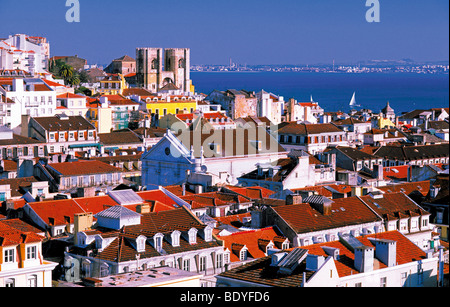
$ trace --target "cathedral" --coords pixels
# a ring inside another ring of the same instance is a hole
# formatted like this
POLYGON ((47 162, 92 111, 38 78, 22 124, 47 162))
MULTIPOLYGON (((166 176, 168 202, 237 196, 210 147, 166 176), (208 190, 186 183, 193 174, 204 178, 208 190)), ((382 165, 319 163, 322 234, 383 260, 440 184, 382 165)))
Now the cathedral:
POLYGON ((190 79, 190 49, 186 48, 170 48, 166 49, 158 48, 136 48, 136 72, 137 86, 148 90, 155 93, 169 85, 173 88, 174 86, 178 89, 184 92, 191 92, 192 81, 190 79))

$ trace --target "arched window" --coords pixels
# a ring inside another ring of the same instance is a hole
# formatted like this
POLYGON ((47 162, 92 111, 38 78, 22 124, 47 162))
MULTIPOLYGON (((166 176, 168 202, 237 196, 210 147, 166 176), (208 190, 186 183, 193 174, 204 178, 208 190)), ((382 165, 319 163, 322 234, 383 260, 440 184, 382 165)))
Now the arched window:
POLYGON ((159 64, 157 59, 154 59, 152 60, 151 69, 157 69, 159 68, 159 64))
POLYGON ((174 247, 178 247, 180 244, 180 237, 181 233, 177 230, 176 230, 172 232, 171 236, 172 246, 174 247))
POLYGON ((189 244, 196 244, 197 242, 196 243, 197 235, 197 229, 193 228, 191 228, 188 232, 189 240, 189 244))

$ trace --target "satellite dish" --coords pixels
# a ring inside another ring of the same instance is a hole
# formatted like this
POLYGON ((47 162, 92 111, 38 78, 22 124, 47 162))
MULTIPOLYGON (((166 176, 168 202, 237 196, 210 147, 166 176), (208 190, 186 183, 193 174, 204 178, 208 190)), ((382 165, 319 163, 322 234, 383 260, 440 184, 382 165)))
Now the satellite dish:
POLYGON ((206 165, 202 165, 201 167, 201 171, 205 173, 207 172, 207 166, 206 165))

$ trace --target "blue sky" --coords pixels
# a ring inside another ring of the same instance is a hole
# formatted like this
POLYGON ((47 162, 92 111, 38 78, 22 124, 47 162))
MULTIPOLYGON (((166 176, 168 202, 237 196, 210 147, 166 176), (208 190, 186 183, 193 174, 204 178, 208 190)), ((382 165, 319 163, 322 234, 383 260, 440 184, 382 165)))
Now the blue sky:
POLYGON ((127 54, 134 57, 136 47, 191 48, 191 64, 227 64, 230 58, 241 64, 309 64, 339 62, 353 62, 372 59, 398 59, 409 58, 420 61, 448 60, 449 48, 449 0, 380 0, 381 23, 368 23, 365 18, 367 9, 365 0, 172 0, 80 0, 80 23, 69 23, 65 20, 66 0, 0 0, 0 37, 6 37, 11 34, 20 33, 47 37, 51 44, 51 55, 77 55, 87 59, 89 63, 107 64, 113 59, 127 54))

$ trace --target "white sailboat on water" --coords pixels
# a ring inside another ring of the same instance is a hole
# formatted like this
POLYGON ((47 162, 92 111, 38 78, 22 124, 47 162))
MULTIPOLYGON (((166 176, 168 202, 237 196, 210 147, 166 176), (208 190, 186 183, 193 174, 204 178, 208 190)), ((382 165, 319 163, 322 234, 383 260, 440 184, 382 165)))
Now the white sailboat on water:
POLYGON ((350 107, 359 107, 361 106, 357 104, 356 101, 356 92, 354 92, 351 100, 349 104, 350 107))

